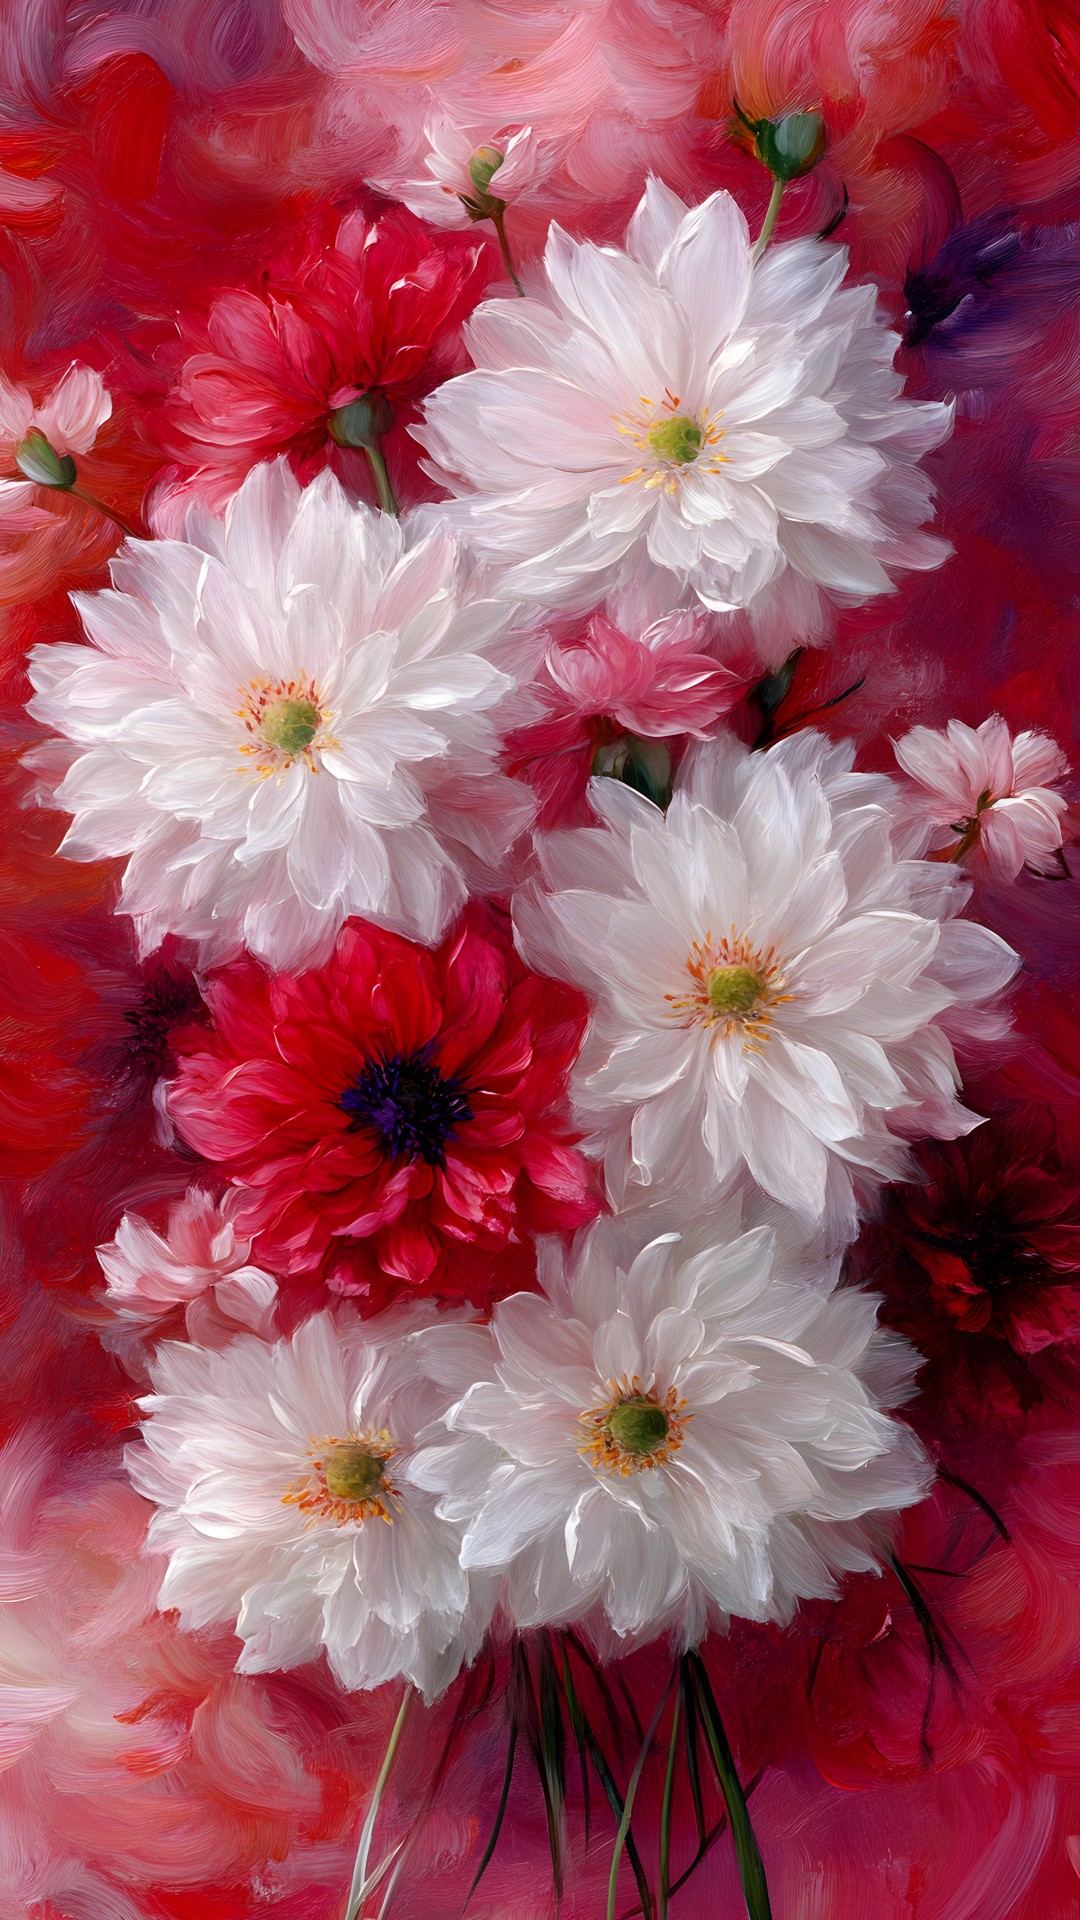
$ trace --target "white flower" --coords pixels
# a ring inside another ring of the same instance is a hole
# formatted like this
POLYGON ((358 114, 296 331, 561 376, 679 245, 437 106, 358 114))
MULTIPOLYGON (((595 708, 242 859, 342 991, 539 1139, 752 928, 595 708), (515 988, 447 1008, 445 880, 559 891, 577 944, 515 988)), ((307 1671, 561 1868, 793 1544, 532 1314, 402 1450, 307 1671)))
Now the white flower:
MULTIPOLYGON (((41 404, 36 406, 29 391, 0 375, 0 471, 14 468, 17 449, 32 429, 43 436, 57 455, 85 454, 93 448, 98 431, 111 415, 111 399, 98 372, 74 362, 41 404)), ((0 507, 9 508, 30 501, 35 490, 31 480, 0 478, 0 507)))
POLYGON ((565 1268, 553 1242, 546 1247, 545 1297, 519 1294, 496 1305, 490 1331, 438 1325, 419 1339, 424 1362, 444 1390, 459 1396, 446 1418, 457 1439, 437 1441, 416 1460, 415 1475, 440 1496, 440 1512, 463 1526, 462 1563, 505 1575, 509 1609, 520 1627, 581 1619, 601 1609, 617 1639, 640 1639, 674 1623, 684 1644, 695 1645, 716 1617, 786 1620, 800 1598, 833 1595, 839 1574, 877 1569, 889 1535, 881 1516, 918 1500, 928 1483, 927 1465, 914 1435, 881 1410, 907 1398, 917 1357, 903 1341, 875 1329, 876 1300, 856 1289, 834 1291, 835 1268, 822 1270, 813 1286, 787 1265, 764 1227, 730 1239, 709 1222, 636 1245, 626 1222, 603 1220, 579 1238, 565 1268))
POLYGON ((106 1299, 121 1324, 144 1332, 183 1306, 188 1337, 198 1343, 218 1345, 244 1328, 266 1338, 271 1329, 278 1290, 276 1279, 248 1261, 250 1241, 237 1234, 231 1216, 236 1196, 229 1194, 220 1202, 205 1190, 194 1186, 170 1208, 165 1232, 159 1233, 140 1214, 124 1213, 113 1241, 98 1247, 96 1254, 106 1282, 106 1299))
POLYGON ((426 152, 421 175, 389 180, 383 184, 416 214, 442 227, 467 227, 473 222, 465 201, 481 204, 487 196, 512 204, 551 166, 551 159, 527 125, 510 132, 463 126, 459 121, 444 118, 425 127, 426 152))
POLYGON ((906 801, 910 819, 931 829, 929 844, 933 849, 950 849, 957 858, 971 857, 1001 879, 1014 879, 1026 862, 1043 871, 1063 844, 1060 816, 1067 810, 1067 800, 1051 788, 1068 770, 1064 754, 1053 740, 1041 732, 1022 731, 1013 738, 1002 716, 993 715, 975 730, 953 719, 943 731, 918 726, 894 744, 897 761, 917 785, 906 801))
POLYGON ((606 1155, 609 1192, 619 1205, 629 1182, 688 1186, 703 1194, 744 1168, 765 1191, 814 1220, 824 1212, 830 1175, 902 1176, 908 1158, 893 1130, 952 1138, 978 1123, 957 1101, 958 1074, 942 1017, 955 1020, 1010 979, 1018 958, 994 933, 955 917, 969 890, 954 866, 898 858, 890 823, 896 788, 885 778, 851 773, 851 750, 804 731, 764 753, 750 753, 728 736, 697 746, 686 759, 667 815, 617 781, 593 781, 590 798, 601 825, 550 836, 540 847, 547 889, 525 887, 514 905, 521 946, 534 965, 585 989, 595 1009, 571 1087, 578 1116, 606 1155))
POLYGON ((756 618, 806 632, 821 627, 821 596, 856 603, 892 588, 890 568, 935 566, 948 549, 919 529, 932 509, 930 487, 915 462, 951 428, 949 406, 905 403, 892 361, 897 337, 878 320, 873 286, 843 288, 847 251, 811 238, 773 246, 755 266, 745 218, 729 195, 720 191, 692 210, 653 178, 626 236, 629 252, 574 241, 553 225, 545 256, 549 300, 496 300, 480 307, 465 331, 477 369, 444 383, 426 402, 425 425, 413 429, 431 457, 431 471, 463 499, 458 511, 480 551, 505 568, 507 590, 560 606, 594 605, 642 551, 668 576, 672 602, 689 586, 706 606, 724 612, 749 607, 756 618))
POLYGON ((314 1660, 324 1646, 336 1677, 347 1688, 371 1688, 403 1674, 429 1697, 441 1691, 475 1652, 488 1622, 487 1583, 473 1579, 458 1565, 460 1530, 436 1515, 433 1497, 412 1484, 409 1463, 418 1440, 448 1402, 418 1368, 402 1315, 385 1315, 364 1324, 323 1311, 274 1347, 245 1334, 219 1352, 177 1343, 162 1344, 150 1365, 155 1392, 144 1399, 143 1442, 129 1449, 128 1463, 135 1485, 160 1508, 149 1526, 148 1545, 171 1556, 158 1605, 177 1608, 187 1628, 230 1620, 244 1643, 237 1669, 254 1673, 314 1660))
POLYGON ((302 491, 283 462, 254 469, 220 521, 193 508, 186 540, 129 541, 112 564, 114 590, 76 597, 93 646, 44 645, 32 652, 33 714, 75 742, 55 803, 76 815, 61 849, 74 859, 129 854, 119 907, 134 916, 144 951, 172 932, 200 940, 204 961, 219 962, 244 945, 274 966, 298 968, 325 958, 344 919, 357 914, 423 941, 434 941, 531 816, 526 790, 495 772, 500 740, 490 712, 514 684, 489 655, 513 614, 505 603, 480 597, 456 537, 429 519, 414 527, 350 502, 329 472, 302 491))

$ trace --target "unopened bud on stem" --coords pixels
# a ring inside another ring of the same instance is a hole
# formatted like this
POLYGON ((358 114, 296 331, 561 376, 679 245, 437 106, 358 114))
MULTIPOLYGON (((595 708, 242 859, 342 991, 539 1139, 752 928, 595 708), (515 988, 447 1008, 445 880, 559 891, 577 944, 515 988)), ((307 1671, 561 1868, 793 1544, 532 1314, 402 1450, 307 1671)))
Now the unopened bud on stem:
POLYGON ((42 486, 67 491, 75 485, 77 474, 76 461, 69 455, 59 453, 39 429, 31 427, 15 450, 15 463, 26 478, 42 486))
POLYGON ((329 415, 328 427, 331 438, 341 447, 370 448, 375 445, 393 424, 393 410, 384 395, 377 391, 373 391, 337 409, 329 415))

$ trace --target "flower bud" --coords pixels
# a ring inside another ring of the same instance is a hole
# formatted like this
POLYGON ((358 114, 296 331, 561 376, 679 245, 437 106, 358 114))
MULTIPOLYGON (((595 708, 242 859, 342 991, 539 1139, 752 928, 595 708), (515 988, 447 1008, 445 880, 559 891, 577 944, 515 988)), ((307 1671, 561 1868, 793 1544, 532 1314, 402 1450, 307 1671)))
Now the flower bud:
POLYGON ((662 740, 625 736, 619 740, 598 748, 594 756, 591 769, 593 775, 618 779, 663 809, 670 803, 672 789, 672 771, 670 753, 662 740))
POLYGON ((469 173, 472 184, 479 198, 490 196, 491 181, 495 173, 503 164, 504 156, 500 150, 488 145, 482 145, 474 152, 469 163, 469 173))
POLYGON ((40 485, 60 490, 69 490, 76 483, 77 473, 75 461, 70 455, 60 454, 38 428, 31 427, 15 450, 14 457, 19 470, 30 480, 40 485))
POLYGON ((797 648, 788 657, 781 666, 763 677, 751 690, 748 697, 764 716, 769 717, 777 711, 788 695, 803 649, 797 648))
POLYGON ((821 158, 826 146, 826 130, 821 112, 812 111, 786 115, 774 121, 763 120, 755 124, 755 149, 758 157, 778 181, 785 184, 810 172, 821 158))
POLYGON ((393 410, 385 396, 376 389, 369 393, 333 411, 329 416, 328 427, 331 438, 341 447, 364 448, 375 446, 386 431, 392 426, 394 418, 393 410))

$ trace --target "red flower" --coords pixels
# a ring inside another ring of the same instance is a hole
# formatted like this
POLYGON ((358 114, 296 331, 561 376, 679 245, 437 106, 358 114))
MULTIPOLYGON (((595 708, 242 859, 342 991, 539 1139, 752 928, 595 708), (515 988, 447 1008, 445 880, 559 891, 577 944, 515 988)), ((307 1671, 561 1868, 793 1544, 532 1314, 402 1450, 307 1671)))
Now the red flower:
POLYGON ((389 428, 397 406, 420 389, 431 362, 453 340, 478 294, 482 249, 453 240, 435 240, 408 210, 397 209, 369 227, 359 212, 346 216, 330 240, 315 231, 305 236, 300 252, 279 273, 269 272, 261 291, 225 290, 214 299, 208 326, 210 350, 192 354, 181 371, 174 414, 192 456, 234 483, 258 460, 289 451, 300 469, 323 463, 336 435, 347 445, 359 445, 341 411, 362 400, 371 403, 370 431, 375 438, 389 428))
POLYGON ((327 966, 300 976, 272 975, 247 959, 214 975, 206 991, 214 1029, 186 1028, 173 1038, 181 1072, 169 1091, 169 1110, 184 1138, 243 1191, 236 1229, 255 1238, 255 1259, 281 1274, 321 1274, 335 1291, 365 1295, 373 1306, 407 1286, 478 1299, 531 1284, 534 1234, 577 1225, 596 1211, 581 1158, 573 1151, 559 1111, 566 1075, 579 1047, 585 1013, 576 995, 527 971, 491 920, 474 911, 435 953, 358 922, 346 927, 327 966))
MULTIPOLYGON (((926 1183, 892 1190, 883 1231, 889 1250, 900 1257, 872 1267, 875 1286, 884 1286, 890 1297, 889 1316, 927 1355, 948 1398, 982 1414, 1027 1405, 1038 1395, 1039 1381, 1030 1364, 1033 1357, 1080 1336, 1080 1174, 1061 1159, 1049 1120, 1035 1114, 986 1125, 963 1142, 937 1143, 920 1148, 926 1183)), ((871 1231, 870 1245, 880 1251, 880 1235, 871 1231)))

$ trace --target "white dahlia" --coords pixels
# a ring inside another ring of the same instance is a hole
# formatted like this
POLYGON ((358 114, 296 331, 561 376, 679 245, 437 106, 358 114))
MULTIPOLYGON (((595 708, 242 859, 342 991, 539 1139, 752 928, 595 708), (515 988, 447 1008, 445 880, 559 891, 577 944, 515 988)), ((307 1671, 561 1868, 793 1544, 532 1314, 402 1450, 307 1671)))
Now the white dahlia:
POLYGON ((197 939, 211 964, 246 946, 274 967, 298 968, 325 959, 344 919, 356 914, 427 943, 439 938, 474 884, 495 866, 531 813, 526 789, 496 773, 500 740, 491 712, 515 682, 490 656, 512 617, 506 603, 481 597, 458 539, 428 518, 419 526, 352 504, 329 472, 302 491, 284 462, 255 468, 220 520, 193 508, 186 540, 128 541, 112 564, 113 590, 76 597, 92 645, 40 645, 31 653, 32 713, 72 742, 54 802, 75 816, 61 850, 76 860, 128 854, 119 907, 134 916, 144 951, 171 932, 197 939))
POLYGON ((245 1334, 219 1352, 170 1341, 158 1348, 150 1367, 155 1392, 139 1402, 146 1415, 141 1440, 127 1451, 135 1486, 158 1506, 147 1544, 170 1555, 158 1605, 177 1609, 186 1628, 231 1621, 244 1644, 236 1666, 245 1673, 286 1668, 317 1658, 323 1647, 338 1680, 349 1689, 369 1688, 403 1675, 430 1697, 442 1690, 475 1652, 490 1616, 486 1584, 459 1566, 460 1528, 436 1515, 434 1497, 412 1483, 410 1468, 417 1442, 444 1411, 448 1401, 416 1365, 404 1317, 386 1315, 365 1323, 322 1312, 275 1346, 245 1334))
POLYGON ((608 1219, 581 1234, 567 1260, 548 1242, 543 1275, 547 1297, 519 1294, 496 1305, 490 1330, 435 1326, 418 1342, 424 1363, 455 1403, 446 1417, 454 1438, 441 1438, 418 1457, 413 1471, 440 1499, 440 1513, 463 1528, 462 1565, 504 1575, 507 1607, 520 1627, 587 1618, 602 1643, 604 1619, 617 1640, 641 1640, 672 1624, 685 1645, 695 1645, 715 1619, 787 1620, 800 1598, 832 1596, 840 1574, 878 1569, 890 1533, 884 1517, 920 1498, 930 1475, 918 1441, 883 1410, 907 1398, 918 1357, 903 1341, 875 1328, 876 1300, 856 1289, 835 1290, 835 1267, 821 1269, 811 1285, 763 1227, 729 1239, 714 1220, 642 1244, 626 1221, 608 1219))
POLYGON ((959 1080, 947 1026, 963 1033, 970 1006, 999 991, 1016 969, 1017 957, 996 934, 956 916, 970 889, 954 866, 901 857, 891 824, 896 789, 886 777, 853 774, 851 749, 805 731, 764 752, 750 752, 728 736, 699 745, 687 756, 667 815, 617 781, 595 780, 590 795, 600 825, 549 836, 539 848, 544 883, 523 888, 514 906, 520 944, 532 964, 587 991, 594 1013, 571 1085, 575 1108, 596 1152, 605 1151, 609 1192, 620 1206, 633 1183, 675 1185, 706 1193, 742 1170, 779 1202, 818 1220, 838 1176, 902 1177, 908 1158, 898 1134, 955 1138, 979 1123, 957 1100, 959 1080))
POLYGON ((948 548, 920 530, 931 511, 931 488, 915 463, 951 430, 948 405, 905 402, 892 363, 898 337, 879 320, 873 286, 843 287, 847 249, 808 238, 772 246, 755 265, 746 221, 732 197, 719 191, 693 210, 653 178, 626 235, 628 252, 573 240, 553 225, 546 250, 547 299, 495 300, 480 307, 465 330, 476 369, 444 383, 426 402, 424 424, 413 430, 430 455, 430 471, 463 500, 458 511, 479 551, 504 568, 507 590, 563 607, 594 605, 641 552, 668 575, 672 603, 688 589, 721 613, 747 607, 759 622, 806 633, 822 627, 822 597, 857 603, 892 588, 892 569, 937 566, 948 548))

